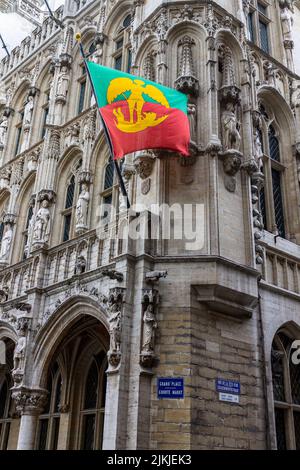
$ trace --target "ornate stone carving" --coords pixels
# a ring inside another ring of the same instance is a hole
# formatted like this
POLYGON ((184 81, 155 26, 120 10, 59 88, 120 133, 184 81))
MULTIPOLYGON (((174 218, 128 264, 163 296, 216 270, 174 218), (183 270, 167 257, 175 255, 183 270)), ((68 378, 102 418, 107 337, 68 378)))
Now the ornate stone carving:
POLYGON ((31 123, 34 105, 34 97, 31 95, 29 95, 26 103, 24 109, 24 113, 23 122, 24 126, 29 126, 31 123))
POLYGON ((7 223, 6 226, 4 234, 1 242, 0 255, 0 265, 4 263, 5 265, 8 261, 8 257, 9 258, 12 240, 13 234, 13 227, 11 223, 7 223))
POLYGON ((0 151, 2 147, 3 148, 6 143, 6 138, 8 126, 8 121, 6 117, 4 116, 3 116, 0 123, 0 151))
POLYGON ((292 34, 294 21, 293 17, 294 13, 294 10, 293 1, 289 1, 283 0, 285 1, 280 1, 280 9, 281 7, 280 16, 281 22, 284 41, 292 41, 292 34))
POLYGON ((139 152, 137 153, 135 158, 134 159, 134 166, 137 173, 140 177, 143 180, 151 176, 155 160, 155 156, 153 152, 148 151, 146 152, 139 152))
POLYGON ((156 311, 157 306, 158 302, 158 292, 153 289, 144 289, 143 293, 142 310, 143 319, 142 332, 141 348, 140 359, 140 363, 143 367, 150 368, 152 367, 155 359, 155 355, 154 351, 155 345, 155 332, 157 328, 156 311))
POLYGON ((149 271, 151 272, 147 272, 145 276, 146 281, 150 283, 158 282, 160 278, 166 278, 168 274, 168 272, 166 271, 149 271))
POLYGON ((105 269, 103 270, 102 271, 102 276, 107 277, 108 277, 113 280, 118 280, 116 281, 121 282, 124 280, 124 276, 123 273, 119 272, 115 270, 109 269, 105 269))
POLYGON ((76 205, 75 221, 76 227, 76 233, 80 233, 87 229, 88 228, 87 223, 87 219, 90 196, 88 184, 84 183, 83 182, 81 189, 76 205))
POLYGON ((264 262, 264 249, 259 245, 259 241, 262 239, 264 226, 262 217, 260 212, 258 203, 259 201, 259 195, 264 183, 264 175, 260 172, 252 174, 251 183, 252 202, 253 208, 253 222, 254 232, 253 234, 254 238, 256 258, 256 263, 261 266, 264 262))
POLYGON ((68 67, 65 65, 63 65, 58 75, 56 93, 56 101, 58 101, 64 103, 66 102, 66 99, 68 90, 69 80, 70 80, 68 67))
POLYGON ((176 89, 188 94, 197 96, 199 92, 199 80, 195 77, 193 56, 192 49, 195 44, 195 40, 186 34, 178 43, 178 47, 181 48, 181 54, 179 71, 179 75, 175 82, 176 89))
POLYGON ((50 159, 58 159, 60 155, 60 132, 57 130, 53 129, 51 131, 49 143, 49 149, 47 153, 47 157, 50 159))
POLYGON ((151 187, 151 179, 149 178, 145 179, 147 180, 142 181, 141 186, 141 192, 143 195, 147 195, 150 191, 151 187))
POLYGON ((118 366, 121 360, 121 350, 122 328, 122 314, 124 298, 124 293, 125 289, 121 288, 114 288, 110 289, 110 293, 108 303, 108 310, 110 329, 110 348, 108 354, 108 360, 110 364, 114 368, 118 366))
POLYGON ((40 414, 43 410, 45 405, 46 405, 48 393, 46 390, 40 389, 31 389, 21 386, 23 387, 14 387, 12 390, 12 397, 15 401, 16 405, 16 410, 21 413, 25 412, 29 414, 40 414))
POLYGON ((34 218, 33 233, 33 245, 43 245, 47 243, 49 239, 50 231, 50 218, 49 201, 46 199, 44 199, 41 204, 41 206, 34 218))
POLYGON ((241 136, 239 131, 240 125, 237 119, 234 105, 231 101, 226 104, 225 110, 222 113, 221 122, 222 126, 223 142, 223 146, 225 151, 233 149, 239 151, 240 147, 241 140, 241 136))
POLYGON ((234 64, 231 50, 227 45, 221 44, 218 50, 218 56, 222 71, 222 83, 221 87, 219 91, 219 99, 225 106, 229 101, 235 105, 240 103, 240 89, 236 86, 236 82, 234 64))
POLYGON ((75 273, 76 275, 84 273, 86 269, 86 260, 84 256, 83 255, 79 255, 81 256, 78 256, 75 264, 75 273))
POLYGON ((155 58, 157 54, 157 52, 156 51, 152 51, 148 53, 145 59, 143 68, 144 70, 144 77, 149 80, 154 81, 155 81, 156 76, 155 63, 155 58))

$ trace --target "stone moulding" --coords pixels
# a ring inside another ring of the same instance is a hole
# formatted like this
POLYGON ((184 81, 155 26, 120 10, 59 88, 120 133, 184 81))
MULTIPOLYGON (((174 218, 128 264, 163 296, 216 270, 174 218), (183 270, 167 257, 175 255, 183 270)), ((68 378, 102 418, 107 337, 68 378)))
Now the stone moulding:
POLYGON ((197 299, 200 303, 204 303, 211 311, 228 315, 233 317, 242 318, 251 318, 254 310, 258 302, 258 298, 252 295, 237 291, 224 286, 222 286, 215 284, 208 284, 210 285, 197 286, 195 287, 197 294, 197 299))

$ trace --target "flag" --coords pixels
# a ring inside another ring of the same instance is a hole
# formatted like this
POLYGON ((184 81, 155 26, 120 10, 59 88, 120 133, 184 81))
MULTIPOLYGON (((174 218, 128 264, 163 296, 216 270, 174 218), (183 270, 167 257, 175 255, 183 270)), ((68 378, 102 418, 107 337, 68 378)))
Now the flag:
POLYGON ((96 96, 101 115, 109 135, 115 159, 139 150, 150 149, 166 149, 178 152, 184 155, 189 155, 190 130, 187 114, 187 96, 180 92, 145 79, 87 61, 86 63, 96 96))

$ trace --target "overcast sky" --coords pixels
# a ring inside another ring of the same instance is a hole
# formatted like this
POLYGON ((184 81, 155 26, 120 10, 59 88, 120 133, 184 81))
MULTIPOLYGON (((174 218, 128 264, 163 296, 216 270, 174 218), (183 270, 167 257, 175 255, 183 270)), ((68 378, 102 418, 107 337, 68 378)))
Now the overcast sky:
MULTIPOLYGON (((28 36, 35 27, 31 23, 15 13, 0 13, 0 32, 6 44, 9 51, 10 51, 15 47, 27 36, 28 36)), ((64 0, 48 0, 51 9, 56 10, 60 5, 64 4, 64 0)), ((0 59, 5 56, 5 51, 0 45, 0 59)), ((43 6, 46 12, 46 5, 43 6)))

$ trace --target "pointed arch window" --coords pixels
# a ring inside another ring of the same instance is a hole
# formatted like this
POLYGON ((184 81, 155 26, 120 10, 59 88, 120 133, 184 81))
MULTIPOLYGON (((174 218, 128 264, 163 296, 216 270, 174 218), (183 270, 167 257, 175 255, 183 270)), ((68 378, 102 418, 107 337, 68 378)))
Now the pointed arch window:
POLYGON ((277 450, 291 450, 295 449, 300 450, 300 365, 293 364, 293 352, 292 345, 295 339, 284 332, 279 332, 276 336, 273 342, 271 356, 272 374, 275 417, 277 445, 277 450))
POLYGON ((130 14, 129 14, 122 20, 121 24, 117 30, 114 40, 115 46, 115 50, 113 56, 113 61, 115 69, 124 71, 130 73, 132 62, 132 56, 130 40, 130 27, 132 22, 132 18, 130 14))
POLYGON ((106 382, 105 372, 104 374, 106 363, 105 354, 102 352, 93 358, 86 376, 82 395, 82 399, 80 415, 80 439, 81 443, 80 448, 83 450, 95 450, 103 448, 102 447, 104 416, 106 382))
POLYGON ((36 450, 56 450, 58 446, 58 442, 60 421, 60 406, 62 386, 62 376, 58 365, 56 361, 48 376, 47 389, 49 394, 46 406, 39 418, 39 422, 36 441, 36 450))
POLYGON ((30 224, 32 220, 33 214, 33 204, 31 204, 28 209, 27 214, 25 226, 23 233, 23 259, 25 259, 29 256, 30 244, 29 236, 30 234, 30 224))
POLYGON ((50 97, 50 89, 49 89, 45 91, 44 96, 44 102, 42 106, 42 122, 41 135, 41 139, 43 139, 45 135, 47 122, 48 117, 49 113, 50 97))
POLYGON ((4 450, 8 449, 10 430, 12 420, 12 416, 14 404, 11 398, 11 388, 13 385, 13 383, 11 375, 11 371, 13 367, 13 359, 14 343, 10 340, 5 341, 6 357, 6 364, 2 373, 3 375, 0 376, 0 450, 4 450))
POLYGON ((105 221, 105 224, 109 223, 111 219, 112 213, 112 204, 116 203, 118 199, 118 189, 115 171, 115 165, 113 160, 109 159, 105 167, 103 181, 103 187, 102 191, 100 195, 103 210, 102 211, 102 221, 105 221))
MULTIPOLYGON (((80 78, 78 79, 79 87, 78 101, 77 114, 79 114, 89 107, 90 107, 91 103, 92 94, 92 90, 89 83, 87 79, 87 72, 84 63, 80 63, 80 78)), ((92 43, 89 48, 88 51, 88 55, 89 57, 95 52, 96 48, 94 43, 92 43)))
POLYGON ((283 190, 284 172, 285 168, 282 162, 281 142, 280 135, 278 131, 278 126, 272 113, 266 110, 262 104, 260 108, 262 123, 261 129, 259 130, 263 153, 263 171, 265 178, 264 187, 260 193, 260 209, 263 219, 265 229, 283 238, 286 236, 285 215, 284 195, 283 190))
POLYGON ((75 184, 75 175, 72 175, 70 179, 67 187, 65 201, 65 205, 63 213, 64 220, 63 229, 63 242, 64 242, 70 239, 71 226, 72 218, 72 214, 74 202, 75 184))
POLYGON ((24 104, 23 107, 19 110, 18 115, 18 120, 16 126, 16 132, 15 143, 14 154, 15 156, 19 154, 21 149, 22 138, 23 132, 23 128, 24 108, 24 104))

